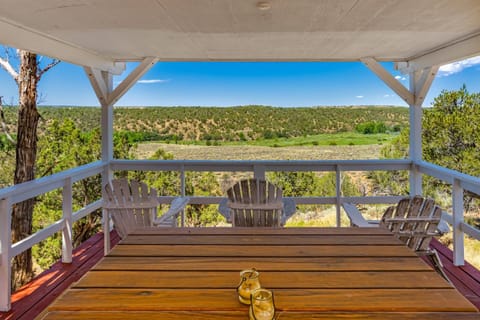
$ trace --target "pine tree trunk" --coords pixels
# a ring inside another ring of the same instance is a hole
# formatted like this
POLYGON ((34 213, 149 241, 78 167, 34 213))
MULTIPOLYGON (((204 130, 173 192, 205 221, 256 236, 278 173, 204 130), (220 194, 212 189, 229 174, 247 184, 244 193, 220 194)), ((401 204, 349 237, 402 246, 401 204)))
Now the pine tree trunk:
MULTIPOLYGON (((24 182, 35 179, 35 166, 37 151, 37 127, 39 119, 39 115, 36 104, 37 98, 37 55, 23 50, 19 55, 21 60, 18 85, 19 89, 19 101, 16 154, 16 163, 14 179, 14 184, 18 184, 24 182)), ((32 233, 32 220, 34 204, 35 199, 30 199, 17 204, 13 207, 12 216, 12 242, 14 243, 25 238, 32 233)), ((33 275, 31 250, 29 249, 14 258, 12 266, 12 289, 14 290, 31 280, 33 275)))

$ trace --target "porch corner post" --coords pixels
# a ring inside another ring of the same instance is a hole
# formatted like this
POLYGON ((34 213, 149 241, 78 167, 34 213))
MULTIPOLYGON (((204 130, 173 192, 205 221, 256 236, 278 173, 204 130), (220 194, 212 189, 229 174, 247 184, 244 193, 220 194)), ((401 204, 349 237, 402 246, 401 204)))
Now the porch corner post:
MULTIPOLYGON (((111 162, 113 159, 113 102, 109 99, 101 103, 101 160, 104 166, 104 169, 102 175, 102 198, 104 198, 104 194, 103 187, 113 178, 113 172, 111 168, 111 162)), ((104 236, 104 254, 107 255, 110 250, 110 217, 104 208, 102 211, 102 216, 104 236)), ((113 90, 113 78, 112 74, 104 71, 101 72, 103 80, 106 85, 106 96, 108 97, 113 90)))
POLYGON ((11 259, 10 255, 11 239, 11 205, 9 199, 0 199, 0 311, 9 311, 11 307, 11 259))
MULTIPOLYGON (((422 102, 418 103, 415 98, 413 102, 409 103, 409 120, 410 124, 409 141, 409 157, 412 162, 409 174, 410 192, 410 196, 421 195, 423 194, 422 185, 422 174, 419 172, 417 162, 422 161, 422 102)), ((417 82, 420 75, 418 71, 409 73, 410 83, 410 92, 414 93, 418 90, 417 86, 417 82)))
MULTIPOLYGON (((101 129, 102 137, 101 160, 104 166, 102 177, 102 198, 103 196, 103 186, 107 184, 113 176, 112 164, 113 156, 113 105, 159 60, 155 57, 145 57, 142 61, 124 80, 117 85, 115 89, 113 87, 113 74, 107 71, 103 71, 89 67, 84 68, 87 75, 101 105, 101 129)), ((110 223, 108 213, 103 209, 104 250, 106 255, 110 250, 110 223)), ((124 67, 122 71, 126 71, 124 67)))

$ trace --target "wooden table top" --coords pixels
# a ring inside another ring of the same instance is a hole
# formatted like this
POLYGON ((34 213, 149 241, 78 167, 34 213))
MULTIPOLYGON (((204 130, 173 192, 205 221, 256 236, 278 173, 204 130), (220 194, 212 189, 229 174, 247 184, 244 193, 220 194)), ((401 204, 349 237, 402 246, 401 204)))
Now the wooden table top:
POLYGON ((238 302, 236 290, 241 270, 253 267, 260 271, 260 281, 263 287, 274 290, 277 319, 387 319, 480 319, 480 314, 476 308, 433 270, 387 231, 379 228, 294 228, 272 229, 236 228, 149 228, 136 231, 123 240, 97 265, 52 304, 42 319, 231 319, 248 319, 248 307, 238 302))

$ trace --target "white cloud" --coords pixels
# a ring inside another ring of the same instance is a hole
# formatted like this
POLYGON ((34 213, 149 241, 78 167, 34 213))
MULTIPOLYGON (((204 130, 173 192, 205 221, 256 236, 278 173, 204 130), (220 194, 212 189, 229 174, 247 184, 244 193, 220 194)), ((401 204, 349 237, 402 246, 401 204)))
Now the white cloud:
POLYGON ((358 95, 355 97, 360 99, 364 97, 363 95, 358 95))
POLYGON ((388 94, 384 94, 384 96, 382 97, 387 98, 391 97, 394 95, 388 94))
POLYGON ((472 66, 480 64, 480 56, 476 56, 468 59, 444 65, 439 68, 439 76, 448 76, 457 73, 461 72, 463 70, 472 66))
POLYGON ((396 77, 395 75, 395 79, 403 81, 405 81, 407 78, 404 76, 397 75, 396 77))
POLYGON ((150 80, 145 79, 144 80, 140 80, 136 83, 142 84, 146 84, 161 83, 165 83, 171 81, 168 79, 148 79, 150 80))

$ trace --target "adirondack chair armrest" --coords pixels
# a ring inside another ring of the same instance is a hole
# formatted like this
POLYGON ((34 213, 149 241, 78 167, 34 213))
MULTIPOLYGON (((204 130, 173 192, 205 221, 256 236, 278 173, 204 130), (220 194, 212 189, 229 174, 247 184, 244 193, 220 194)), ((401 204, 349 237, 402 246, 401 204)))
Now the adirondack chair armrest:
POLYGON ((451 231, 449 224, 442 218, 439 223, 437 227, 437 232, 438 230, 439 235, 442 235, 446 233, 450 232, 450 229, 451 231))
POLYGON ((230 208, 228 208, 228 198, 223 198, 219 203, 218 210, 222 216, 224 216, 227 222, 230 223, 231 223, 231 215, 230 208))
POLYGON ((286 222, 296 211, 296 204, 294 200, 295 199, 287 198, 283 198, 282 200, 284 209, 281 221, 281 225, 283 226, 286 222))
POLYGON ((163 215, 153 220, 153 225, 159 225, 164 223, 164 222, 177 215, 183 210, 190 200, 190 198, 188 197, 177 197, 171 202, 170 207, 163 215))
POLYGON ((348 203, 343 203, 342 205, 350 221, 353 226, 362 227, 378 227, 378 223, 373 223, 366 220, 358 209, 354 204, 348 203))

